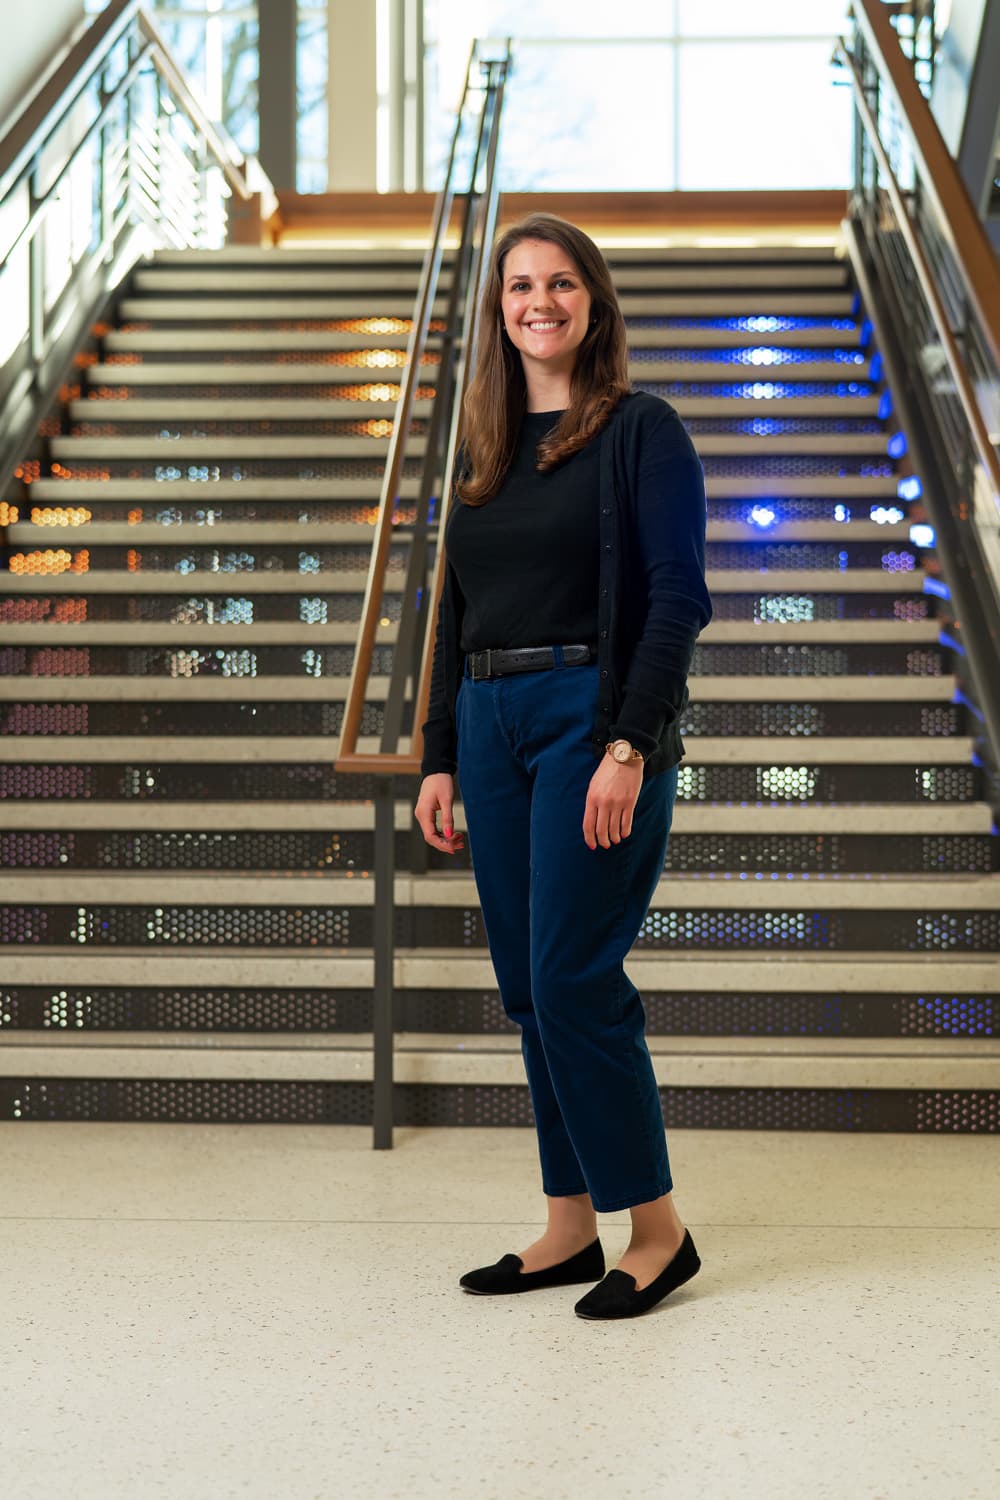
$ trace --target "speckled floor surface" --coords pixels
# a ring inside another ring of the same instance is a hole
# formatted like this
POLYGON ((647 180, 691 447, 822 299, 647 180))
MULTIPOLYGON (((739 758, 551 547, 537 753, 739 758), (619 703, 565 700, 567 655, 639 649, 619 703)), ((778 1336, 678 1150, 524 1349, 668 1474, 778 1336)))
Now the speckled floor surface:
MULTIPOLYGON (((399 1131, 394 1153, 371 1153, 368 1132, 352 1128, 18 1125, 0 1125, 3 1345, 0 1367, 0 1493, 8 1500, 226 1500, 230 1497, 509 1500, 743 1500, 984 1500, 1000 1491, 1000 1146, 996 1139, 673 1132, 670 1143, 678 1204, 705 1262, 701 1274, 645 1318, 622 1324, 589 1324, 572 1316, 573 1287, 502 1299, 472 1298, 455 1289, 460 1272, 529 1242, 541 1217, 532 1133, 525 1131, 399 1131)), ((601 1221, 609 1259, 625 1245, 625 1215, 601 1221)))

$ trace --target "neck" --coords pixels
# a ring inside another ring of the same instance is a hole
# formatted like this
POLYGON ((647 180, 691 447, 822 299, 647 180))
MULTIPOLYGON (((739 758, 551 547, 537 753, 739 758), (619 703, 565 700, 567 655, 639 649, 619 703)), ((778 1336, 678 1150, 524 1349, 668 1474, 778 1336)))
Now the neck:
POLYGON ((571 376, 569 371, 552 370, 546 369, 538 370, 531 367, 526 363, 524 367, 526 386, 526 409, 529 413, 564 410, 570 405, 570 390, 571 376))

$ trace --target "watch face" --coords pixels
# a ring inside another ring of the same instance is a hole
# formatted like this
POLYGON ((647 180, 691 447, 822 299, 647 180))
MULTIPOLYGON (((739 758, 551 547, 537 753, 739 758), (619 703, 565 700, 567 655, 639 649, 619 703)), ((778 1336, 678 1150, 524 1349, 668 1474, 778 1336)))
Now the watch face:
POLYGON ((620 743, 615 746, 613 754, 617 760, 623 763, 630 759, 630 747, 625 743, 620 743))

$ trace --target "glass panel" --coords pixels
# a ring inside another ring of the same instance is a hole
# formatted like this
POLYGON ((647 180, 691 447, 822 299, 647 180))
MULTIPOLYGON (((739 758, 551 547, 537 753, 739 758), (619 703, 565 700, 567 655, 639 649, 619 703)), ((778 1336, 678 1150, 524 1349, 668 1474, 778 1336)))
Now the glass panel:
POLYGON ((582 43, 542 46, 525 43, 520 46, 510 88, 510 110, 505 120, 501 148, 501 186, 504 191, 577 190, 655 190, 672 188, 673 122, 673 82, 670 46, 607 46, 582 43), (623 99, 629 99, 629 109, 622 109, 623 99))
POLYGON ((533 0, 529 6, 522 0, 481 0, 470 5, 468 0, 436 0, 439 10, 452 12, 448 24, 467 24, 467 14, 479 12, 480 26, 477 35, 529 38, 558 38, 605 37, 610 31, 617 38, 670 36, 673 32, 674 0, 632 0, 610 12, 606 0, 543 0, 533 0))
POLYGON ((679 188, 686 190, 830 189, 848 186, 851 166, 851 91, 833 86, 828 42, 774 43, 742 41, 738 43, 689 43, 680 47, 680 113, 683 124, 680 143, 679 188))
POLYGON ((848 0, 767 0, 757 0, 752 4, 742 0, 677 0, 679 29, 682 36, 711 36, 740 37, 769 35, 794 37, 799 36, 848 34, 847 18, 848 0))
POLYGON ((325 192, 328 178, 328 121, 327 88, 328 52, 327 0, 299 0, 297 39, 297 192, 325 192))

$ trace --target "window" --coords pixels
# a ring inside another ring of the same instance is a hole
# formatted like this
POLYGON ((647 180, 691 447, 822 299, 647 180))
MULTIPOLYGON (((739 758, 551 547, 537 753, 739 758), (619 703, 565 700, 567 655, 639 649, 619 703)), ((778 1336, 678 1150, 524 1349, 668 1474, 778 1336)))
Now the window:
POLYGON ((606 0, 537 0, 529 7, 515 0, 425 0, 426 186, 440 184, 472 38, 515 37, 515 68, 508 86, 500 168, 505 191, 838 188, 849 184, 851 161, 851 91, 833 86, 832 41, 846 29, 847 0, 755 0, 633 0, 613 14, 613 35, 606 0))

